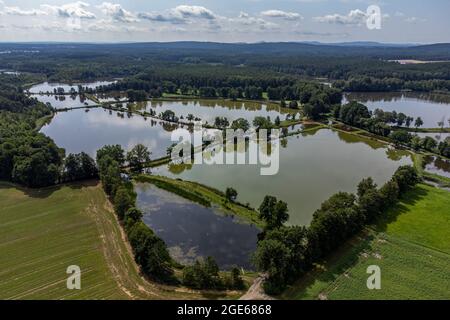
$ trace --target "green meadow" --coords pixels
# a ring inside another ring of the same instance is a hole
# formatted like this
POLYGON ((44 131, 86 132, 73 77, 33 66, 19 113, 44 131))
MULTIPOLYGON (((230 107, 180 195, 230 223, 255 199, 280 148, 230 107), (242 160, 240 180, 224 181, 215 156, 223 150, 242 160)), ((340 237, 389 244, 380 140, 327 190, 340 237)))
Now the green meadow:
POLYGON ((450 192, 424 185, 419 185, 412 190, 374 227, 355 237, 337 252, 302 278, 285 292, 282 297, 289 299, 333 299, 337 300, 354 299, 450 299, 450 218, 450 192), (381 270, 381 290, 367 290, 366 281, 369 276, 366 272, 369 265, 378 265, 381 270))

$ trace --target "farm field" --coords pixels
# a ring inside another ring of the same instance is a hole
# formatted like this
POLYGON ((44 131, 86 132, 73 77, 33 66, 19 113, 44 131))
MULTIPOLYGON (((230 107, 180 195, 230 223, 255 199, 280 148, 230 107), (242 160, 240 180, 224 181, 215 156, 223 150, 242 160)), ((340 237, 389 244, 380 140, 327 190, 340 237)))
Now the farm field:
POLYGON ((369 230, 350 241, 323 264, 301 279, 284 293, 283 298, 292 299, 352 299, 356 296, 360 299, 388 299, 392 300, 403 299, 450 299, 450 273, 447 268, 450 263, 449 232, 450 228, 450 215, 448 211, 450 204, 449 192, 424 185, 419 185, 405 196, 400 203, 390 211, 386 218, 377 225, 374 230, 369 230), (367 275, 366 270, 369 265, 378 265, 381 269, 381 290, 369 291, 366 286, 367 275))
POLYGON ((0 201, 2 205, 0 212, 0 299, 69 299, 100 298, 126 298, 125 293, 120 290, 108 266, 101 249, 102 244, 93 215, 96 209, 93 204, 94 199, 101 196, 101 189, 94 184, 67 186, 56 188, 33 190, 18 189, 8 184, 0 184, 0 201), (79 265, 82 273, 82 290, 67 290, 66 285, 66 268, 71 265, 79 265))
POLYGON ((167 299, 236 298, 241 294, 237 292, 198 292, 191 290, 158 285, 144 280, 141 276, 133 259, 121 229, 100 185, 96 181, 34 190, 20 188, 8 183, 0 183, 0 247, 0 299, 167 299), (81 290, 67 290, 66 285, 66 268, 70 265, 78 265, 81 269, 81 290))

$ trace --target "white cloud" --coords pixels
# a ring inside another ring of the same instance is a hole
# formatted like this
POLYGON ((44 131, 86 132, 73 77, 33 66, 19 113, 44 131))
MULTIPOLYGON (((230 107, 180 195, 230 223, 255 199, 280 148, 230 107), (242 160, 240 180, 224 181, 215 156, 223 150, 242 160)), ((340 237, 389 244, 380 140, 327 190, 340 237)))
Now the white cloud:
POLYGON ((292 12, 287 12, 279 10, 268 10, 266 11, 261 12, 261 15, 266 17, 273 18, 280 18, 288 20, 300 20, 304 18, 298 13, 292 12))
POLYGON ((7 15, 28 16, 47 15, 48 13, 42 10, 36 9, 27 10, 23 10, 18 7, 5 7, 2 13, 6 14, 7 15))
MULTIPOLYGON (((228 19, 228 22, 232 25, 237 24, 248 27, 256 27, 257 30, 274 30, 278 28, 278 24, 264 20, 263 18, 259 17, 250 16, 248 13, 244 12, 240 12, 239 16, 236 18, 232 18, 228 19)), ((238 30, 234 29, 234 31, 243 32, 248 32, 248 30, 238 30)))
POLYGON ((156 22, 166 22, 176 24, 185 24, 192 20, 202 20, 209 21, 212 23, 220 18, 221 18, 212 11, 204 7, 200 6, 195 6, 181 5, 174 8, 170 9, 165 12, 161 13, 156 12, 140 13, 138 15, 139 18, 156 22))
POLYGON ((213 20, 217 18, 216 14, 215 14, 210 10, 204 7, 200 6, 196 6, 180 5, 173 9, 172 9, 174 14, 180 16, 184 18, 201 18, 211 20, 213 20))
POLYGON ((318 22, 327 23, 346 25, 360 25, 366 22, 368 17, 367 13, 362 11, 358 9, 354 9, 356 10, 351 10, 347 15, 343 15, 337 14, 327 15, 319 17, 315 17, 314 20, 318 22))
POLYGON ((133 13, 124 9, 120 4, 115 4, 108 2, 104 2, 100 5, 96 7, 101 10, 104 15, 110 16, 113 20, 126 23, 136 22, 138 21, 133 13))
POLYGON ((96 15, 86 9, 91 6, 87 3, 81 1, 77 1, 77 2, 65 4, 60 6, 57 6, 45 4, 41 6, 42 9, 57 15, 61 17, 67 18, 71 17, 73 18, 88 19, 95 19, 96 15))
POLYGON ((167 22, 177 24, 181 24, 186 23, 186 20, 181 17, 168 13, 169 14, 164 14, 155 12, 151 12, 147 13, 146 12, 142 13, 139 13, 138 16, 139 18, 151 21, 160 22, 167 22))

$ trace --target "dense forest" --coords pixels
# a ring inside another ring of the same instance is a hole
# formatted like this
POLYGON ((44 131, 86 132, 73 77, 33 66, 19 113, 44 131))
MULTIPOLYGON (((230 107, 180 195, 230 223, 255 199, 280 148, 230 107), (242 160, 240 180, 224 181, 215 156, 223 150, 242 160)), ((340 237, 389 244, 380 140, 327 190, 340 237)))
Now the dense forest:
POLYGON ((36 131, 37 121, 43 117, 51 115, 52 111, 49 106, 38 102, 36 99, 27 97, 24 93, 20 85, 23 80, 14 76, 0 75, 0 179, 13 181, 27 186, 36 187, 51 185, 55 183, 59 177, 59 171, 63 161, 64 154, 64 150, 58 148, 52 140, 44 135, 36 131))
POLYGON ((156 68, 150 71, 144 72, 134 77, 127 78, 109 85, 99 87, 98 91, 105 93, 119 91, 126 91, 130 101, 146 100, 150 97, 161 97, 163 93, 189 95, 211 98, 227 98, 231 99, 264 100, 263 93, 267 93, 267 98, 274 101, 296 100, 302 103, 307 103, 317 100, 324 104, 332 105, 341 103, 342 95, 341 90, 316 83, 303 81, 297 81, 291 77, 258 73, 249 75, 237 73, 223 68, 222 72, 210 74, 208 68, 187 66, 180 67, 156 68))
MULTIPOLYGON (((450 45, 445 44, 422 46, 386 46, 381 44, 361 45, 333 45, 298 43, 221 44, 214 43, 176 42, 172 43, 97 44, 1 44, 0 48, 5 54, 0 55, 0 68, 40 74, 52 81, 86 81, 102 79, 133 77, 139 74, 151 75, 155 74, 164 78, 171 78, 179 72, 180 78, 202 75, 238 78, 271 79, 277 83, 261 83, 261 88, 291 85, 294 80, 323 78, 330 82, 336 82, 336 86, 347 91, 392 91, 403 90, 426 91, 448 91, 450 87, 450 45), (415 64, 403 65, 393 60, 406 59, 430 60, 437 63, 415 64)), ((220 87, 213 85, 189 84, 194 87, 220 87)), ((157 80, 151 76, 146 80, 157 80)), ((244 87, 242 83, 238 85, 244 87)))

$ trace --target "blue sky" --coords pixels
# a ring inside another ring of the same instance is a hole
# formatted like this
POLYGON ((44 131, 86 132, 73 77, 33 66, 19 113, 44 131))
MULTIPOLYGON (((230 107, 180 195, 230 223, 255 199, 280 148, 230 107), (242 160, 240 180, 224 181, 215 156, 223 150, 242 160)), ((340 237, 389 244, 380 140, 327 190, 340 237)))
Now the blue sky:
POLYGON ((0 0, 0 41, 85 41, 92 42, 145 41, 165 41, 186 40, 232 42, 283 41, 310 41, 333 42, 356 41, 374 41, 394 43, 425 43, 450 42, 450 20, 447 16, 450 12, 450 0, 385 0, 381 1, 349 0, 223 0, 182 1, 170 0, 101 1, 95 0, 72 1, 50 0, 0 0), (381 28, 370 30, 365 23, 369 18, 367 10, 370 5, 377 5, 381 10, 381 28))

